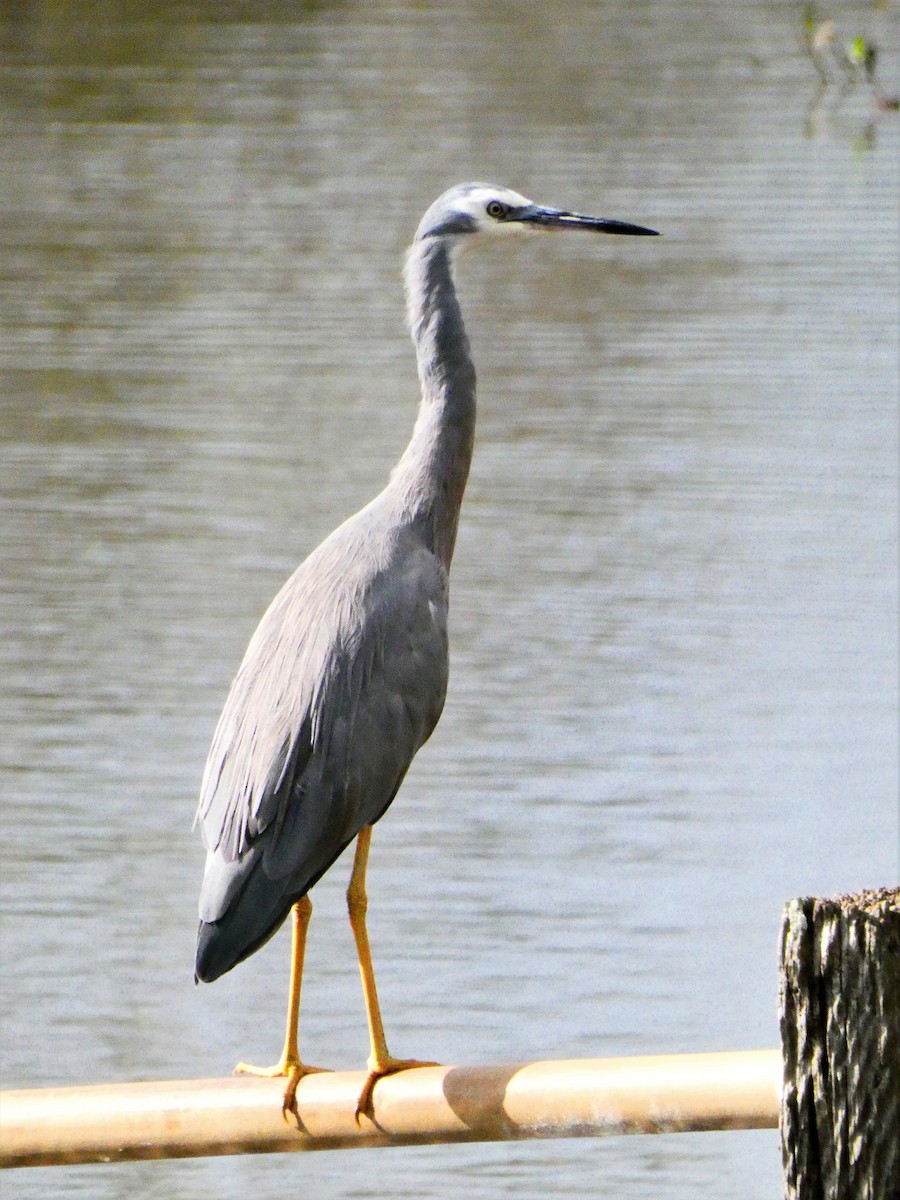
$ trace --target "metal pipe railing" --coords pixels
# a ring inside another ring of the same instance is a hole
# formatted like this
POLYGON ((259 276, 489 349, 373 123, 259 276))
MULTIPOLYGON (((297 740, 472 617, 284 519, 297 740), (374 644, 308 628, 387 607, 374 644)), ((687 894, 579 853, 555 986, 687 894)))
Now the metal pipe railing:
POLYGON ((0 1092, 0 1165, 8 1167, 449 1142, 777 1127, 782 1079, 781 1054, 776 1050, 560 1061, 500 1066, 423 1067, 381 1079, 374 1090, 371 1116, 354 1117, 365 1072, 319 1073, 303 1078, 297 1092, 297 1119, 281 1115, 284 1081, 246 1077, 191 1081, 132 1083, 0 1092))

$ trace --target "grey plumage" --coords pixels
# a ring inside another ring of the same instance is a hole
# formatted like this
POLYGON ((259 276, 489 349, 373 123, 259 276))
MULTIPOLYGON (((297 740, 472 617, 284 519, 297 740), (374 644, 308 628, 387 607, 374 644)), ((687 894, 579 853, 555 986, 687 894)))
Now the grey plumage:
POLYGON ((390 805, 416 752, 430 736, 441 714, 447 686, 448 576, 472 451, 475 425, 475 374, 452 278, 452 252, 475 235, 529 229, 587 229, 602 232, 642 234, 652 230, 539 207, 514 192, 484 184, 465 184, 446 193, 425 213, 408 256, 406 278, 410 325, 417 354, 422 396, 412 438, 383 492, 343 524, 302 563, 274 599, 251 640, 216 729, 202 785, 197 819, 209 854, 201 893, 196 978, 212 981, 251 954, 275 932, 289 912, 362 829, 375 823, 390 805))
POLYGON ((213 980, 258 948, 281 924, 294 902, 310 888, 365 824, 373 824, 390 804, 416 751, 432 732, 443 706, 447 675, 447 571, 427 546, 416 518, 388 530, 384 516, 402 497, 387 493, 342 526, 300 566, 273 602, 252 639, 215 734, 202 791, 201 823, 210 853, 201 896, 201 923, 196 972, 199 979, 213 980), (304 631, 297 636, 298 613, 303 615, 304 631))

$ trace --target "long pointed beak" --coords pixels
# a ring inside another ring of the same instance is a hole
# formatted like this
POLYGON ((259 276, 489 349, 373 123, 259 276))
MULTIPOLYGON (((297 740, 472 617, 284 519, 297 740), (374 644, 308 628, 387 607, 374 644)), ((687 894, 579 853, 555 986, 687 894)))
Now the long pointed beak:
POLYGON ((529 227, 541 230, 578 229, 607 234, 645 236, 658 236, 658 231, 645 227, 617 220, 587 216, 563 210, 547 208, 536 205, 532 205, 510 215, 512 219, 517 220, 529 227))

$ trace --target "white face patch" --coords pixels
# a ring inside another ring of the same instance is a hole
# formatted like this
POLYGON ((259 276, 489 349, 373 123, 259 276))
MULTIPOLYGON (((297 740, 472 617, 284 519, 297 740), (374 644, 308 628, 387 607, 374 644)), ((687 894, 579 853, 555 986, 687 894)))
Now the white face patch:
POLYGON ((489 212, 492 202, 501 204, 504 210, 527 208, 532 204, 527 198, 509 188, 476 182, 458 185, 444 193, 426 212, 416 233, 416 242, 431 235, 450 238, 453 249, 478 239, 462 236, 477 233, 487 233, 500 235, 527 230, 527 225, 519 221, 493 217, 489 212))
POLYGON ((492 201, 498 201, 512 208, 519 208, 533 203, 520 194, 509 189, 487 185, 474 185, 466 195, 459 198, 454 204, 455 209, 472 217, 482 230, 504 234, 525 232, 525 227, 517 221, 506 222, 488 216, 487 207, 492 201))

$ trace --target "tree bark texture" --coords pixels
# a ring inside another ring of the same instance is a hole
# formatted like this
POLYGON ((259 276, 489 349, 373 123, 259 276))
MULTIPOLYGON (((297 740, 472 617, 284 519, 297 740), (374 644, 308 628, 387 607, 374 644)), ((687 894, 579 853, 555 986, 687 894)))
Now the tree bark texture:
POLYGON ((802 897, 786 905, 782 923, 780 1019, 784 1065, 781 1117, 782 1152, 786 1200, 900 1200, 900 889, 884 889, 824 900, 802 897))

